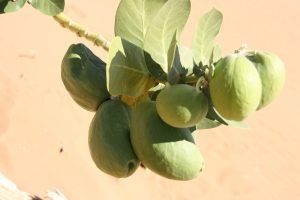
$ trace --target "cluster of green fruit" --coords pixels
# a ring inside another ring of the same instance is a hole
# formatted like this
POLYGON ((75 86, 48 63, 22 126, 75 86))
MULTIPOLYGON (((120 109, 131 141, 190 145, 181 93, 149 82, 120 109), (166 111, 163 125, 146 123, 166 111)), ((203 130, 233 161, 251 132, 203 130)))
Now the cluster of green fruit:
POLYGON ((197 177, 204 167, 204 162, 201 154, 195 143, 192 133, 193 127, 207 116, 209 108, 209 100, 220 115, 226 119, 239 121, 243 120, 255 111, 269 104, 279 93, 282 89, 285 77, 284 65, 280 59, 273 54, 264 52, 238 52, 220 59, 217 63, 210 78, 204 77, 208 84, 200 88, 198 84, 177 84, 164 86, 154 98, 139 101, 133 106, 129 106, 117 97, 111 97, 106 86, 106 64, 97 57, 86 47, 82 44, 75 44, 70 46, 62 62, 62 79, 65 86, 74 100, 85 109, 96 112, 89 129, 89 144, 91 156, 98 168, 104 172, 118 178, 131 176, 141 164, 158 174, 169 179, 182 180, 189 180, 197 177))
POLYGON ((219 114, 226 118, 226 119, 239 121, 243 120, 255 111, 260 109, 266 106, 278 96, 283 87, 285 79, 285 68, 283 62, 275 55, 271 53, 258 51, 256 52, 245 52, 241 51, 220 60, 216 65, 213 76, 209 83, 210 93, 213 104, 219 114))
MULTIPOLYGON (((89 131, 89 144, 91 156, 98 168, 110 175, 120 178, 129 176, 134 173, 141 163, 146 167, 159 174, 170 179, 187 180, 194 178, 202 171, 203 165, 203 160, 201 154, 195 145, 191 131, 187 128, 176 128, 169 125, 160 119, 157 113, 155 101, 147 101, 140 103, 134 108, 130 107, 118 98, 111 98, 109 93, 106 88, 106 83, 105 64, 86 47, 82 44, 75 44, 70 46, 62 62, 62 79, 65 86, 74 100, 82 107, 90 111, 97 111, 91 123, 89 131)), ((203 97, 201 96, 195 99, 201 101, 203 97)), ((162 96, 162 100, 167 98, 162 96)))

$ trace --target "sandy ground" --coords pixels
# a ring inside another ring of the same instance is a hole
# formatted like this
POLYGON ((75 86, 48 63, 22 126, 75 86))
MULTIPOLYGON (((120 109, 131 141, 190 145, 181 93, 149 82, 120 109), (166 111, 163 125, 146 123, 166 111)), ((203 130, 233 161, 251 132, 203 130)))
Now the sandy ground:
MULTIPOLYGON (((249 129, 239 129, 228 127, 222 127, 211 130, 198 131, 197 142, 206 160, 206 168, 202 175, 193 181, 181 182, 164 179, 150 172, 140 169, 128 179, 115 179, 99 171, 92 162, 88 150, 87 141, 88 127, 93 114, 82 109, 73 102, 64 88, 60 78, 60 63, 63 55, 71 43, 84 42, 106 61, 107 56, 106 52, 77 37, 61 27, 50 17, 45 16, 27 6, 19 13, 0 15, 0 171, 17 184, 20 189, 34 194, 43 195, 47 189, 58 188, 71 200, 98 200, 138 199, 177 200, 217 200, 221 199, 256 200, 279 200, 286 199, 295 200, 300 199, 300 137, 299 118, 300 114, 299 67, 300 4, 298 0, 264 0, 240 1, 226 0, 202 1, 192 0, 192 12, 182 38, 182 43, 190 46, 198 17, 204 12, 213 7, 220 9, 224 15, 224 23, 217 40, 224 50, 224 56, 246 42, 252 48, 271 51, 279 55, 286 63, 287 79, 282 95, 268 107, 254 114, 248 119, 249 129), (62 147, 64 152, 59 152, 62 147)), ((111 39, 113 35, 114 16, 118 1, 92 0, 88 3, 80 0, 67 1, 66 14, 85 25, 111 39)))

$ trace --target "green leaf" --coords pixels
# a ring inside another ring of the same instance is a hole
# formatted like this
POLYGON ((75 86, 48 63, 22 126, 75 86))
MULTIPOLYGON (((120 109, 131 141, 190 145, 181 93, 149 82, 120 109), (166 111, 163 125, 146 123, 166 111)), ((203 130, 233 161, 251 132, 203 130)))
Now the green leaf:
POLYGON ((27 0, 18 0, 14 1, 10 0, 0 0, 0 14, 12 12, 18 11, 20 9, 25 5, 26 1, 27 0))
POLYGON ((222 51, 220 46, 219 45, 215 45, 212 52, 211 57, 212 64, 213 63, 215 63, 219 61, 222 57, 222 51))
POLYGON ((177 46, 174 60, 173 65, 171 69, 168 74, 168 81, 171 85, 175 84, 180 83, 183 78, 184 77, 185 77, 188 71, 187 69, 183 67, 183 65, 181 61, 181 56, 179 51, 179 47, 177 46))
POLYGON ((162 66, 163 70, 167 73, 169 68, 172 66, 173 59, 170 55, 170 51, 172 52, 171 46, 175 52, 174 38, 174 33, 176 32, 176 41, 178 40, 185 24, 188 18, 190 11, 190 0, 168 0, 159 11, 153 19, 150 24, 146 33, 144 43, 144 48, 151 56, 154 60, 156 62, 162 66))
POLYGON ((154 78, 156 80, 158 80, 158 82, 166 82, 167 80, 167 73, 163 70, 159 64, 154 61, 149 53, 144 51, 144 55, 146 64, 148 69, 150 73, 154 78))
POLYGON ((147 29, 151 21, 159 11, 161 7, 165 4, 167 0, 121 0, 121 1, 116 12, 115 21, 115 35, 125 39, 138 46, 139 47, 143 48, 144 44, 144 40, 147 29))
POLYGON ((194 127, 190 127, 188 128, 192 134, 193 134, 195 130, 197 130, 196 126, 192 126, 194 127))
MULTIPOLYGON (((171 66, 168 66, 168 69, 165 71, 160 64, 156 62, 148 52, 144 51, 145 58, 148 69, 150 73, 154 78, 160 82, 165 82, 169 79, 166 77, 168 77, 170 73, 167 74, 166 71, 170 71, 171 66)), ((173 36, 173 38, 170 45, 167 56, 169 61, 170 65, 173 65, 173 61, 175 56, 176 50, 176 32, 173 36)))
POLYGON ((109 56, 107 66, 107 84, 109 92, 114 96, 121 95, 135 96, 135 97, 139 96, 153 86, 153 81, 147 68, 146 63, 144 57, 144 51, 140 48, 129 42, 119 37, 115 37, 112 42, 109 52, 109 56))
POLYGON ((167 67, 168 67, 167 69, 168 73, 171 69, 172 68, 175 56, 177 47, 177 31, 174 32, 174 33, 171 41, 169 47, 167 54, 167 60, 168 62, 167 67))
POLYGON ((221 49, 219 45, 215 45, 211 54, 210 62, 208 66, 209 72, 206 76, 208 79, 208 80, 212 80, 211 79, 213 76, 216 63, 222 58, 221 49))
POLYGON ((36 9, 47 15, 52 16, 56 15, 64 11, 65 1, 63 0, 28 0, 29 3, 36 9))
POLYGON ((189 75, 193 73, 193 70, 194 64, 192 51, 191 49, 187 47, 182 45, 178 45, 179 55, 180 57, 180 61, 183 67, 188 70, 187 74, 185 75, 189 75))
POLYGON ((217 35, 219 32, 222 23, 223 17, 221 12, 214 8, 213 9, 203 15, 200 19, 196 30, 196 34, 194 38, 193 45, 193 51, 194 59, 197 65, 198 65, 201 61, 203 65, 208 65, 214 46, 214 40, 217 35))
POLYGON ((191 75, 193 74, 194 64, 193 57, 191 49, 188 48, 182 45, 177 45, 175 56, 172 67, 168 74, 168 80, 170 84, 183 83, 185 83, 186 77, 191 75))
POLYGON ((209 129, 217 127, 221 125, 221 123, 216 120, 212 120, 207 118, 202 119, 197 125, 196 123, 196 129, 209 129))

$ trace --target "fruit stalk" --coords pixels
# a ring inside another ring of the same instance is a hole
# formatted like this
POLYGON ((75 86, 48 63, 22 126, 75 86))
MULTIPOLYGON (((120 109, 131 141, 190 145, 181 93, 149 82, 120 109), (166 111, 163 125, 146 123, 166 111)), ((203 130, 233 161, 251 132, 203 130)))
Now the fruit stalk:
POLYGON ((102 35, 95 32, 89 30, 85 27, 76 22, 75 22, 63 13, 61 13, 52 17, 65 28, 69 29, 71 31, 76 33, 79 37, 83 37, 88 40, 92 42, 97 46, 99 46, 103 47, 104 50, 108 51, 110 46, 110 42, 103 37, 102 35))

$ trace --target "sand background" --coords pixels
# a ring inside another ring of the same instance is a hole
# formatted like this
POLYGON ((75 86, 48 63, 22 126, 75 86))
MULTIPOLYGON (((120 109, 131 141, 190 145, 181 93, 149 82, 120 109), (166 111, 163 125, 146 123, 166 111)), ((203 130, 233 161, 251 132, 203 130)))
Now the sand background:
MULTIPOLYGON (((295 200, 300 199, 300 137, 299 118, 300 114, 299 71, 300 2, 296 0, 235 1, 231 0, 224 1, 218 0, 204 1, 192 0, 192 11, 182 37, 182 42, 190 47, 198 18, 214 6, 224 13, 224 21, 217 40, 223 50, 223 55, 227 55, 245 43, 251 48, 270 51, 279 55, 286 64, 287 78, 283 92, 271 105, 248 118, 249 129, 244 130, 228 127, 221 127, 211 130, 198 131, 197 143, 206 160, 206 168, 202 175, 193 181, 183 182, 168 180, 141 169, 128 179, 115 179, 99 171, 93 163, 89 155, 87 143, 88 126, 94 114, 82 109, 74 103, 64 88, 60 78, 60 65, 62 57, 70 44, 82 42, 89 46, 97 55, 106 60, 108 56, 106 52, 62 28, 50 17, 45 16, 28 6, 16 13, 0 15, 0 171, 18 185, 20 189, 34 194, 43 195, 47 189, 58 188, 71 200, 98 200, 138 199, 177 200, 192 200, 196 199, 209 200, 229 199, 248 200, 279 200, 286 199, 295 200), (58 152, 61 148, 65 149, 62 153, 58 152)), ((67 0, 65 13, 74 19, 109 39, 113 38, 114 16, 119 1, 91 0, 87 2, 76 0, 67 0)))

